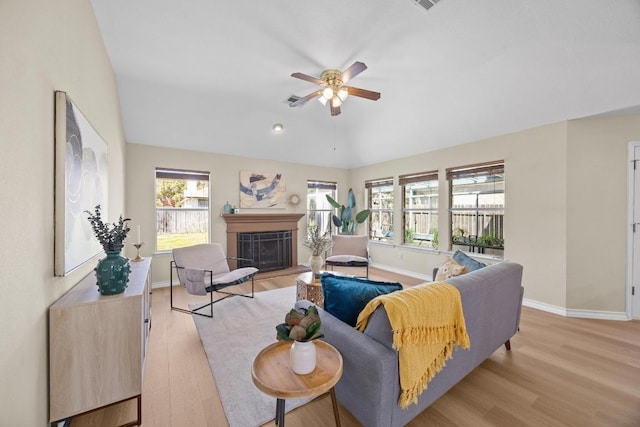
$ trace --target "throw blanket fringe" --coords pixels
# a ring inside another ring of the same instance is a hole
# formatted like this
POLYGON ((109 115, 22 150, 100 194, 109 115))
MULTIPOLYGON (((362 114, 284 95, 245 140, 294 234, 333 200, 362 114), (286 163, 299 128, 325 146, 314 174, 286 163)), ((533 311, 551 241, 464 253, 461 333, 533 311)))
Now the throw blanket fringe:
POLYGON ((411 288, 380 296, 370 301, 359 315, 356 327, 360 332, 364 331, 369 317, 379 305, 383 304, 393 330, 393 348, 397 349, 399 354, 399 368, 401 391, 398 403, 403 409, 418 401, 418 396, 428 387, 428 383, 445 365, 447 360, 451 358, 455 347, 470 348, 470 343, 466 329, 459 290, 446 282, 437 282, 411 288))
POLYGON ((400 349, 403 345, 426 344, 433 344, 445 342, 453 342, 458 341, 458 345, 464 348, 469 348, 469 340, 463 319, 462 325, 457 324, 446 326, 422 326, 398 330, 394 329, 393 344, 393 348, 400 349))

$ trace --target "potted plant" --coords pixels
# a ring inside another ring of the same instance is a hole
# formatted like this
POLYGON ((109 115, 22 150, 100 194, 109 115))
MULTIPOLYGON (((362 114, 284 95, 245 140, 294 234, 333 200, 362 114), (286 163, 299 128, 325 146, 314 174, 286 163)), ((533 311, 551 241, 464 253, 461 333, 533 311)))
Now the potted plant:
POLYGON ((107 256, 98 261, 98 265, 94 270, 96 273, 97 285, 102 295, 112 295, 124 292, 129 279, 130 268, 128 259, 120 255, 124 242, 130 229, 127 224, 130 219, 120 215, 118 223, 109 224, 104 222, 101 217, 101 206, 97 205, 94 209, 93 213, 87 210, 88 218, 91 224, 94 234, 102 246, 107 256))
POLYGON ((324 262, 322 255, 324 253, 332 247, 332 242, 329 231, 328 231, 321 235, 320 234, 317 226, 310 226, 308 229, 308 233, 306 241, 302 244, 307 248, 310 249, 312 253, 309 259, 309 264, 312 270, 314 277, 314 279, 324 262))
POLYGON ((311 306, 307 309, 293 309, 288 312, 285 317, 285 322, 276 326, 277 336, 278 340, 286 342, 293 342, 290 351, 290 366, 293 371, 298 374, 303 375, 310 373, 315 369, 316 363, 316 349, 313 340, 324 336, 320 331, 321 325, 320 317, 316 306, 311 306))
POLYGON ((348 190, 347 206, 342 205, 330 196, 326 195, 327 200, 334 208, 339 209, 339 216, 332 215, 332 220, 335 226, 338 227, 339 234, 344 234, 351 235, 355 234, 356 228, 356 223, 359 224, 364 222, 370 216, 370 210, 368 209, 361 211, 355 216, 355 222, 352 216, 356 204, 355 200, 355 196, 351 188, 348 190))

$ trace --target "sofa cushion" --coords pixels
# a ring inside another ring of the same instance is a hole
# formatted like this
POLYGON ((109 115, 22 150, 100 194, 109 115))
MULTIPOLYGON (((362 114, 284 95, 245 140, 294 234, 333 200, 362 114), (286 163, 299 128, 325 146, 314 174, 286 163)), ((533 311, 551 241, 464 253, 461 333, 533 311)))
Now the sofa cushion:
POLYGON ((351 326, 355 327, 358 315, 370 300, 380 295, 386 294, 403 289, 400 283, 374 281, 366 279, 354 277, 337 276, 326 273, 321 278, 324 310, 351 326))
POLYGON ((454 260, 450 257, 447 257, 444 263, 439 267, 436 275, 434 281, 442 281, 454 277, 461 275, 467 272, 467 268, 464 266, 459 264, 454 260))
POLYGON ((461 265, 466 267, 468 272, 472 272, 473 271, 487 266, 487 264, 478 261, 472 258, 462 251, 457 249, 452 256, 452 259, 461 265))

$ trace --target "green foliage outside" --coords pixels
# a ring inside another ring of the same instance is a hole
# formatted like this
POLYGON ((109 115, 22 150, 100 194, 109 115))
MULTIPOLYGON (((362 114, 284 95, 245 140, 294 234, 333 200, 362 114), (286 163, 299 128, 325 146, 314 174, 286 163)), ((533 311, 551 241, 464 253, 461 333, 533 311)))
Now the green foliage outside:
POLYGON ((156 199, 156 206, 163 207, 161 206, 182 207, 184 202, 184 191, 186 184, 186 180, 158 179, 158 187, 156 199))
POLYGON ((405 237, 404 241, 406 244, 410 244, 413 243, 414 239, 414 233, 412 229, 407 227, 405 229, 405 237))
POLYGON ((208 233, 186 233, 182 234, 157 234, 157 251, 169 251, 174 248, 189 246, 195 244, 208 243, 208 233))

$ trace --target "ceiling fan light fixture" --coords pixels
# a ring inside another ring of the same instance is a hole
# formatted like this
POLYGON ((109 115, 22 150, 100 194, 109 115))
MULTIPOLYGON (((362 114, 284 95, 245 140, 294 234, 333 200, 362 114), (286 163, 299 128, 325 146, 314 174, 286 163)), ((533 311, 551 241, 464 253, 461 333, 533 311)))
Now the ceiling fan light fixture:
POLYGON ((350 86, 342 86, 368 68, 363 62, 356 61, 344 71, 329 69, 325 70, 321 73, 320 78, 314 77, 300 72, 292 73, 291 76, 321 86, 313 92, 295 101, 290 103, 290 106, 301 106, 309 100, 315 98, 325 107, 329 102, 331 116, 337 116, 341 114, 340 106, 345 102, 348 97, 353 96, 370 100, 377 101, 380 97, 380 93, 368 90, 350 86))
POLYGON ((329 100, 333 98, 334 94, 334 92, 332 88, 330 87, 328 87, 323 90, 323 97, 327 99, 325 100, 329 100))
POLYGON ((338 98, 342 101, 344 102, 347 98, 349 94, 347 89, 344 88, 340 88, 337 93, 338 98))

